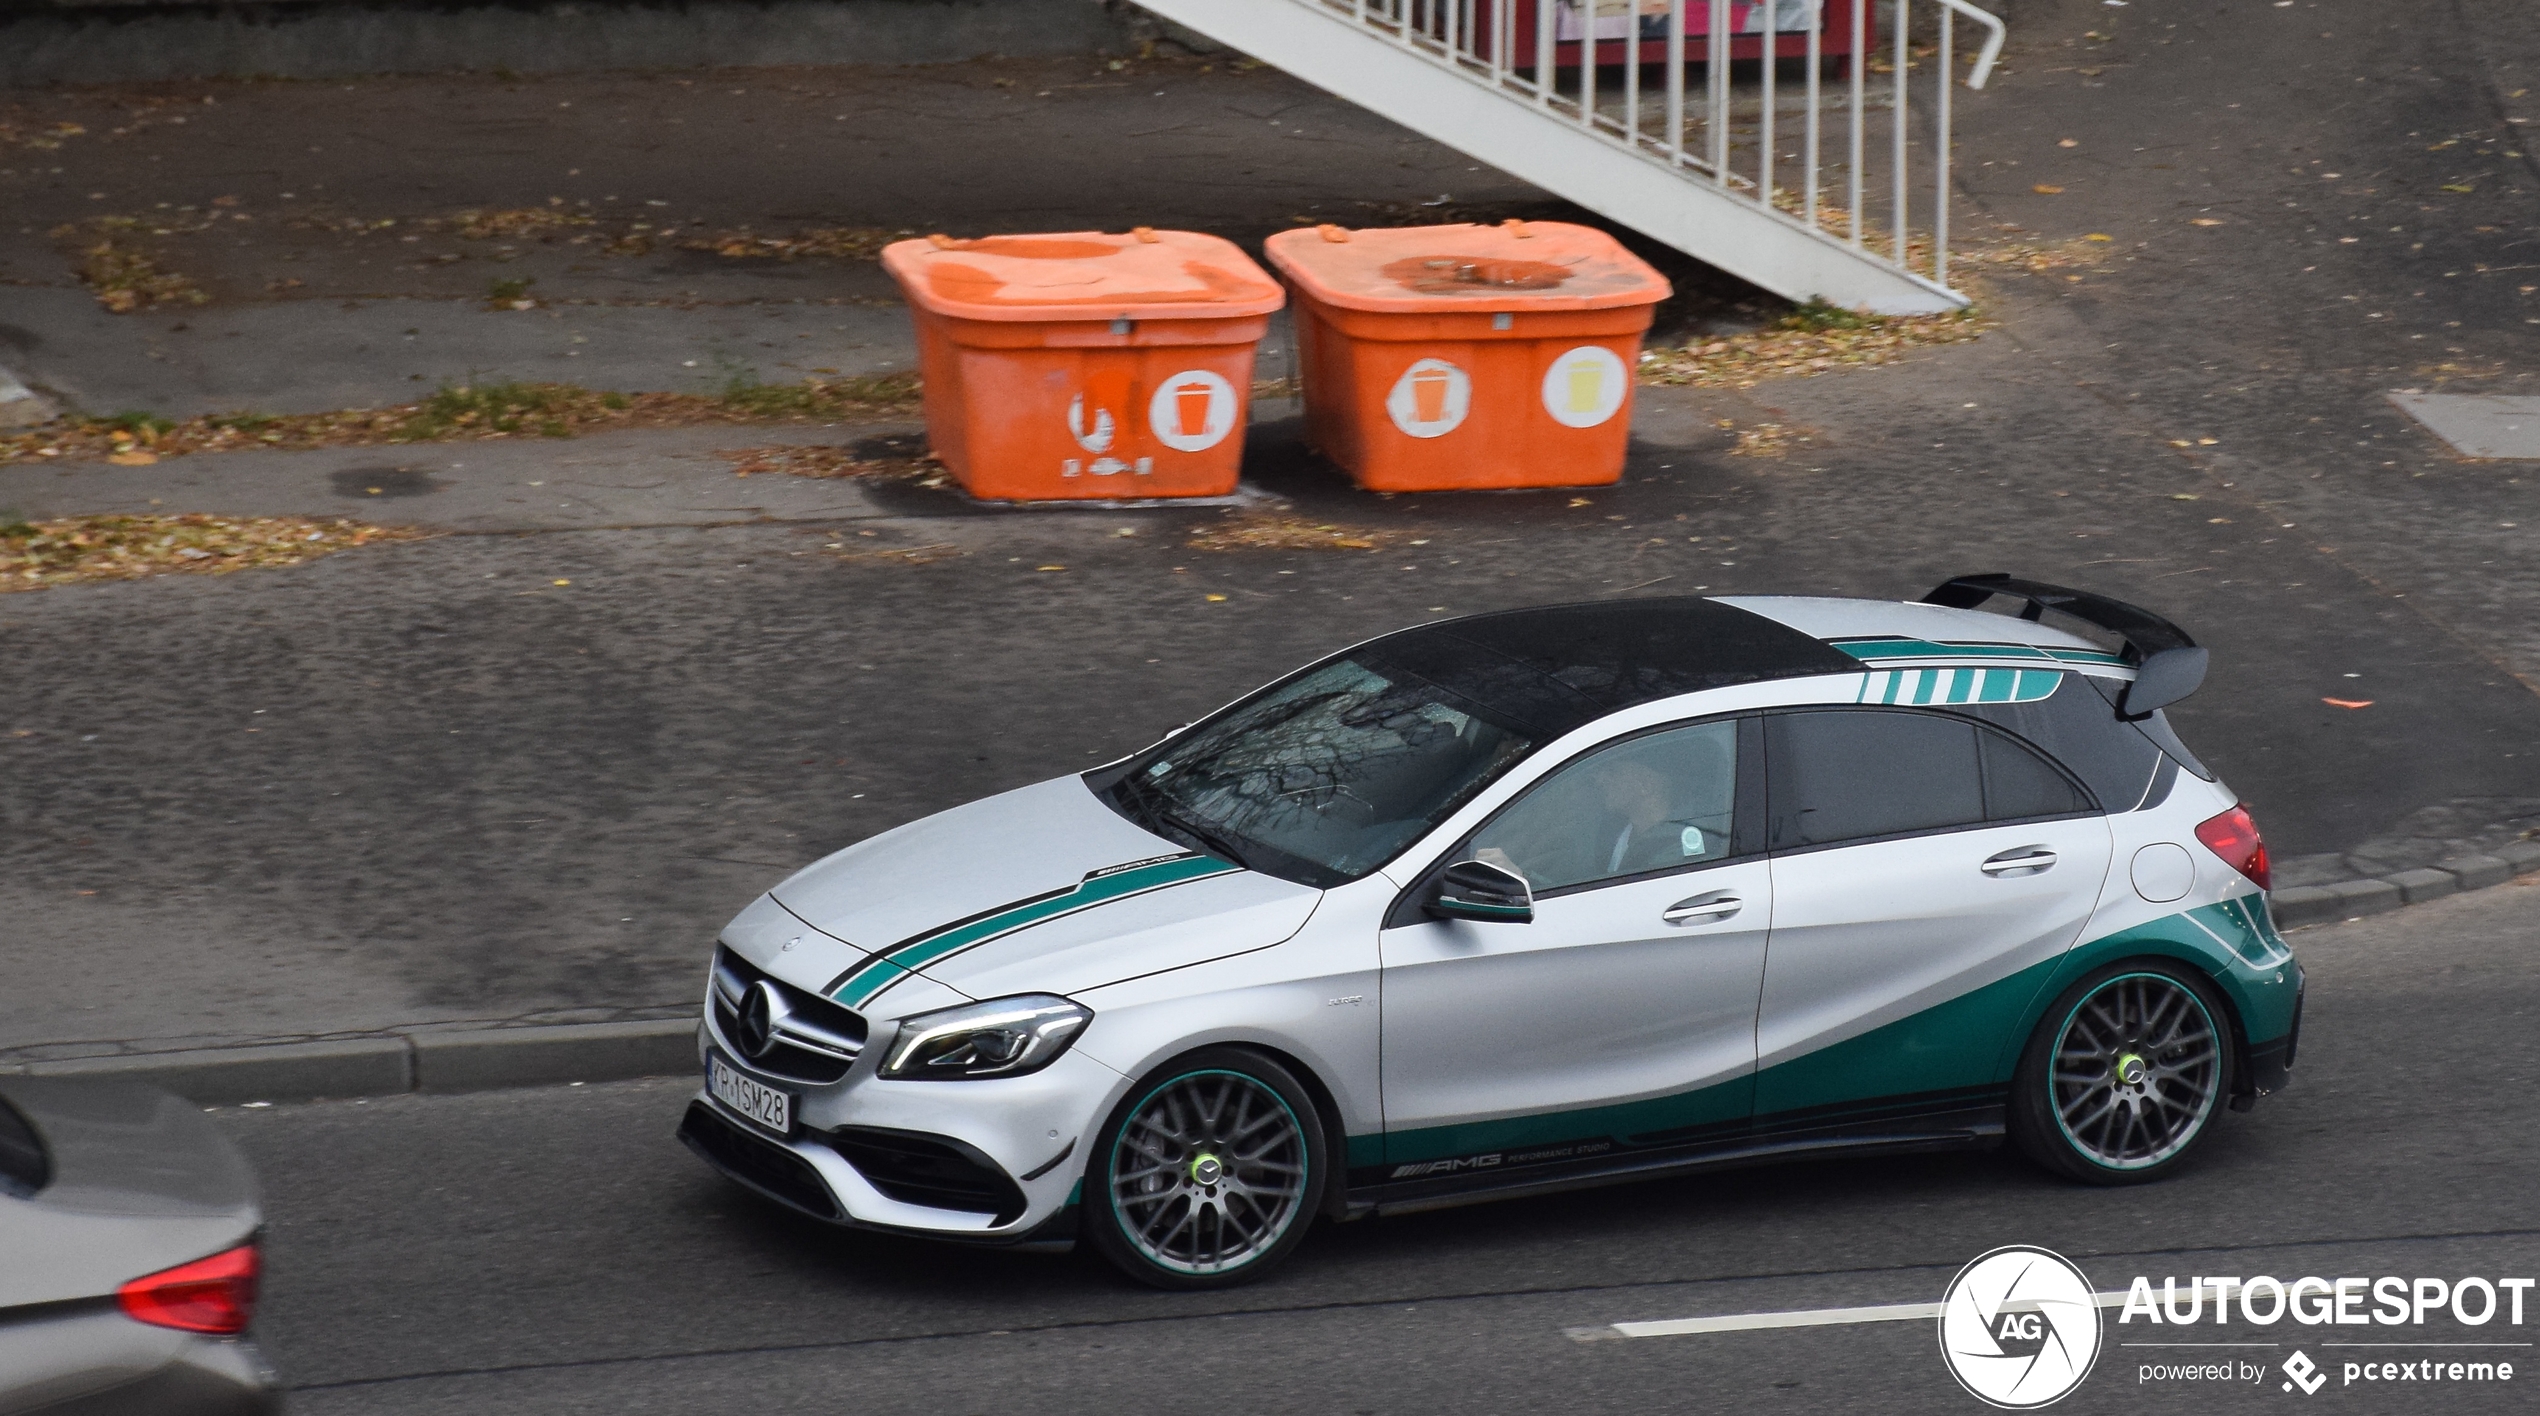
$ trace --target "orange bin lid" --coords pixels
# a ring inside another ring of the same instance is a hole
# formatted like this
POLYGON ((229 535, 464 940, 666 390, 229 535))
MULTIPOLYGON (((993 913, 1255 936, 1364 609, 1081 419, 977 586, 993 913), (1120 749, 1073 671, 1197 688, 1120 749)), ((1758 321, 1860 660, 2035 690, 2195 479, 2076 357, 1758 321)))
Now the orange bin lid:
POLYGON ((1270 236, 1265 249, 1270 262, 1313 299, 1333 307, 1374 312, 1423 314, 1504 308, 1549 311, 1586 311, 1656 303, 1673 293, 1667 280, 1602 230, 1567 223, 1509 221, 1493 227, 1469 224, 1352 230, 1332 225, 1295 229, 1270 236))
POLYGON ((891 243, 882 253, 882 262, 913 302, 934 313, 960 319, 1009 322, 1223 318, 1268 314, 1286 303, 1279 284, 1231 242, 1206 234, 1141 228, 1126 234, 1091 232, 990 236, 966 240, 937 236, 891 243))

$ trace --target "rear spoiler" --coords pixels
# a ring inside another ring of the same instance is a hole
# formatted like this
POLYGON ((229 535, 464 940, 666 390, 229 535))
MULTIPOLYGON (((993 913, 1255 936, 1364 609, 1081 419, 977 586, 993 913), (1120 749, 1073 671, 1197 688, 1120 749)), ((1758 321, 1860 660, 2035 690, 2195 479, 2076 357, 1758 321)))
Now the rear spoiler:
POLYGON ((2119 701, 2118 713, 2129 720, 2142 719, 2191 695, 2204 682, 2209 653, 2173 623, 2136 606, 2097 594, 2012 577, 2004 572, 1953 577, 1922 597, 1923 603, 1973 610, 1998 594, 2025 602, 2019 618, 2036 623, 2049 608, 2113 633, 2122 638, 2124 658, 2136 669, 2136 677, 2119 701))

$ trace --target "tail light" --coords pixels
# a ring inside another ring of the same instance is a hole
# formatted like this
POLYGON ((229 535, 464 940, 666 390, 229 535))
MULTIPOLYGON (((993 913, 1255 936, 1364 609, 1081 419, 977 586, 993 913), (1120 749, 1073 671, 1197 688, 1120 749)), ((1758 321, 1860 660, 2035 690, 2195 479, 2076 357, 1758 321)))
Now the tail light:
POLYGON ((2264 889, 2271 889, 2271 873, 2267 853, 2256 824, 2244 805, 2236 806, 2197 825, 2195 833, 2199 840, 2219 858, 2264 889))
POLYGON ((252 1243, 122 1284, 117 1295, 122 1310, 134 1319, 153 1325, 198 1333, 235 1334, 248 1328, 256 1296, 259 1259, 252 1243))

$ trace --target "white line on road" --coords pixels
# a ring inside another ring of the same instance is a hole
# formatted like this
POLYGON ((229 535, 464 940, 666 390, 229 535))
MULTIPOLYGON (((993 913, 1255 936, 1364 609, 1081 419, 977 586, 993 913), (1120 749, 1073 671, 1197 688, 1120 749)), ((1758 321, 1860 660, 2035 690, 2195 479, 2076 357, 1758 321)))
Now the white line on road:
MULTIPOLYGON (((1567 1328, 1567 1335, 1579 1341, 1651 1337, 1937 1319, 1942 1310, 1942 1303, 1918 1303, 1754 1313, 1660 1320, 1619 1322, 1607 1325, 1567 1328)), ((2093 1294, 2096 1305, 2102 1308, 2121 1307, 2128 1296, 2121 1291, 2093 1294)), ((2023 1305, 2011 1304, 2004 1311, 2018 1310, 2023 1305)))

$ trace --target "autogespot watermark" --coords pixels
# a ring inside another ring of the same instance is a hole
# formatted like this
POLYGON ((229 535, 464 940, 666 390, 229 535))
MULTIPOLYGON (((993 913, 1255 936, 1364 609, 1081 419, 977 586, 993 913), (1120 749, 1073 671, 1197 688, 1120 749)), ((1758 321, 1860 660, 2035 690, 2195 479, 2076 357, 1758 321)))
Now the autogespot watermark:
POLYGON ((2049 1250, 2014 1244, 1980 1254, 1954 1277, 1939 1308, 1939 1342, 1948 1370, 1970 1394, 1995 1407, 2027 1410, 2057 1403, 2088 1380, 2105 1346, 2120 1346, 2136 1387, 2238 1388, 2299 1399, 2353 1386, 2392 1396, 2394 1387, 2423 1389, 2509 1382, 2532 1362, 2524 1309, 2536 1281, 2528 1278, 2189 1276, 2134 1276, 2123 1290, 2097 1290, 2076 1264, 2049 1250), (2106 1310, 2116 1311, 2113 1334, 2104 1323, 2106 1310))

